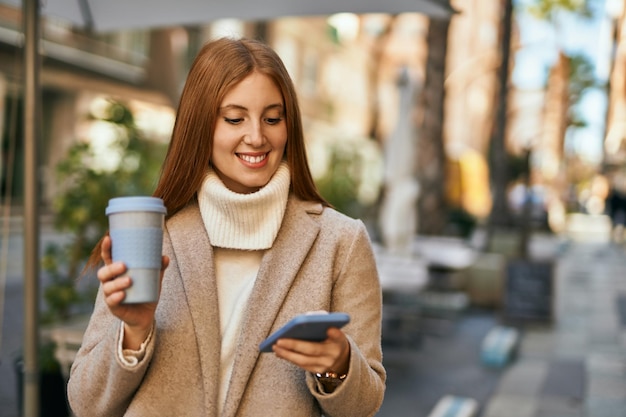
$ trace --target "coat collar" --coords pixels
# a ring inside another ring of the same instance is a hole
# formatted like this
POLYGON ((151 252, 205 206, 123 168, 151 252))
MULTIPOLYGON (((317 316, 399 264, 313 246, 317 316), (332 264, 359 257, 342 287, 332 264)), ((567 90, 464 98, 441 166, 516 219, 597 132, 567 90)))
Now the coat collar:
MULTIPOLYGON (((238 339, 233 372, 224 410, 224 416, 234 417, 259 355, 258 345, 269 333, 276 317, 296 275, 310 250, 319 232, 319 225, 311 215, 320 214, 323 209, 322 204, 302 201, 290 194, 281 227, 272 247, 264 254, 253 290, 247 305, 242 324, 242 331, 238 339), (284 271, 278 276, 275 271, 284 271)), ((207 410, 216 410, 218 367, 221 341, 219 326, 219 312, 213 252, 206 232, 197 234, 198 230, 205 230, 197 204, 192 204, 170 219, 171 227, 170 233, 180 272, 194 324, 200 354, 207 410), (190 240, 189 235, 200 236, 190 240)))

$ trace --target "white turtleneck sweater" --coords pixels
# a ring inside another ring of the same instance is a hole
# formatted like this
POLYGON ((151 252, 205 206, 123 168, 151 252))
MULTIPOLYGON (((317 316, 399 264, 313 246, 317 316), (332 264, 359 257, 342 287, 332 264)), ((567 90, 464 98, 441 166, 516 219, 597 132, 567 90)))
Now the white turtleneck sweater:
POLYGON ((208 172, 198 193, 198 201, 200 210, 211 244, 214 248, 214 257, 218 294, 221 336, 221 351, 219 401, 220 413, 224 404, 232 371, 237 340, 240 330, 245 306, 253 288, 264 251, 271 247, 281 225, 286 206, 290 183, 290 174, 287 164, 283 162, 268 184, 256 192, 249 194, 240 194, 233 192, 226 187, 213 170, 208 172))

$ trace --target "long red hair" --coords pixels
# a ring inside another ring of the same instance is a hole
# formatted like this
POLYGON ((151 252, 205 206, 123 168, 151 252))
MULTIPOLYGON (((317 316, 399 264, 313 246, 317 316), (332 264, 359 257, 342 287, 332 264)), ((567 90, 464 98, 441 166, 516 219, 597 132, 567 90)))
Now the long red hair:
POLYGON ((307 161, 301 117, 295 89, 284 65, 276 52, 261 42, 248 39, 238 39, 222 38, 206 44, 200 51, 191 67, 187 81, 182 93, 171 141, 154 196, 162 198, 168 210, 168 217, 174 214, 194 199, 209 166, 213 143, 213 136, 220 106, 225 96, 231 89, 254 71, 264 74, 272 79, 281 92, 284 101, 288 138, 285 150, 285 157, 291 172, 292 191, 300 198, 327 204, 315 187, 307 161))
MULTIPOLYGON (((171 140, 153 196, 161 198, 168 210, 167 217, 171 217, 195 199, 209 165, 213 144, 213 137, 220 106, 226 94, 236 85, 255 71, 270 77, 282 93, 284 103, 288 137, 284 157, 291 172, 291 190, 300 199, 318 202, 326 206, 330 205, 320 194, 316 187, 311 174, 307 159, 301 116, 294 85, 281 59, 275 51, 260 41, 249 39, 220 38, 204 45, 193 62, 181 96, 171 140)), ((95 267, 100 261, 100 242, 92 253, 87 267, 95 267)))

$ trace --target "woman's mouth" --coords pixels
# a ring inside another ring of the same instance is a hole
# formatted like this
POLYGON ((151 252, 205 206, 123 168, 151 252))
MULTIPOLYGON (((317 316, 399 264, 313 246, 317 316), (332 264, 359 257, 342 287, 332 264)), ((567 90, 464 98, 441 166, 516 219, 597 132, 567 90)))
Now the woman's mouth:
POLYGON ((269 153, 264 153, 266 154, 257 155, 237 154, 238 158, 250 164, 256 164, 260 163, 267 158, 268 154, 269 153))

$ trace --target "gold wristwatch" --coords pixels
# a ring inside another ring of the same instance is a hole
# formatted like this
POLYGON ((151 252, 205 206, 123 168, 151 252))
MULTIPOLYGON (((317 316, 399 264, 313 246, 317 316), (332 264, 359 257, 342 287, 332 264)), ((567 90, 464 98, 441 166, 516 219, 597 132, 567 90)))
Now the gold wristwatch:
POLYGON ((347 374, 340 375, 334 372, 327 372, 325 373, 316 373, 315 375, 318 381, 322 384, 326 392, 331 392, 340 385, 347 376, 347 374))

